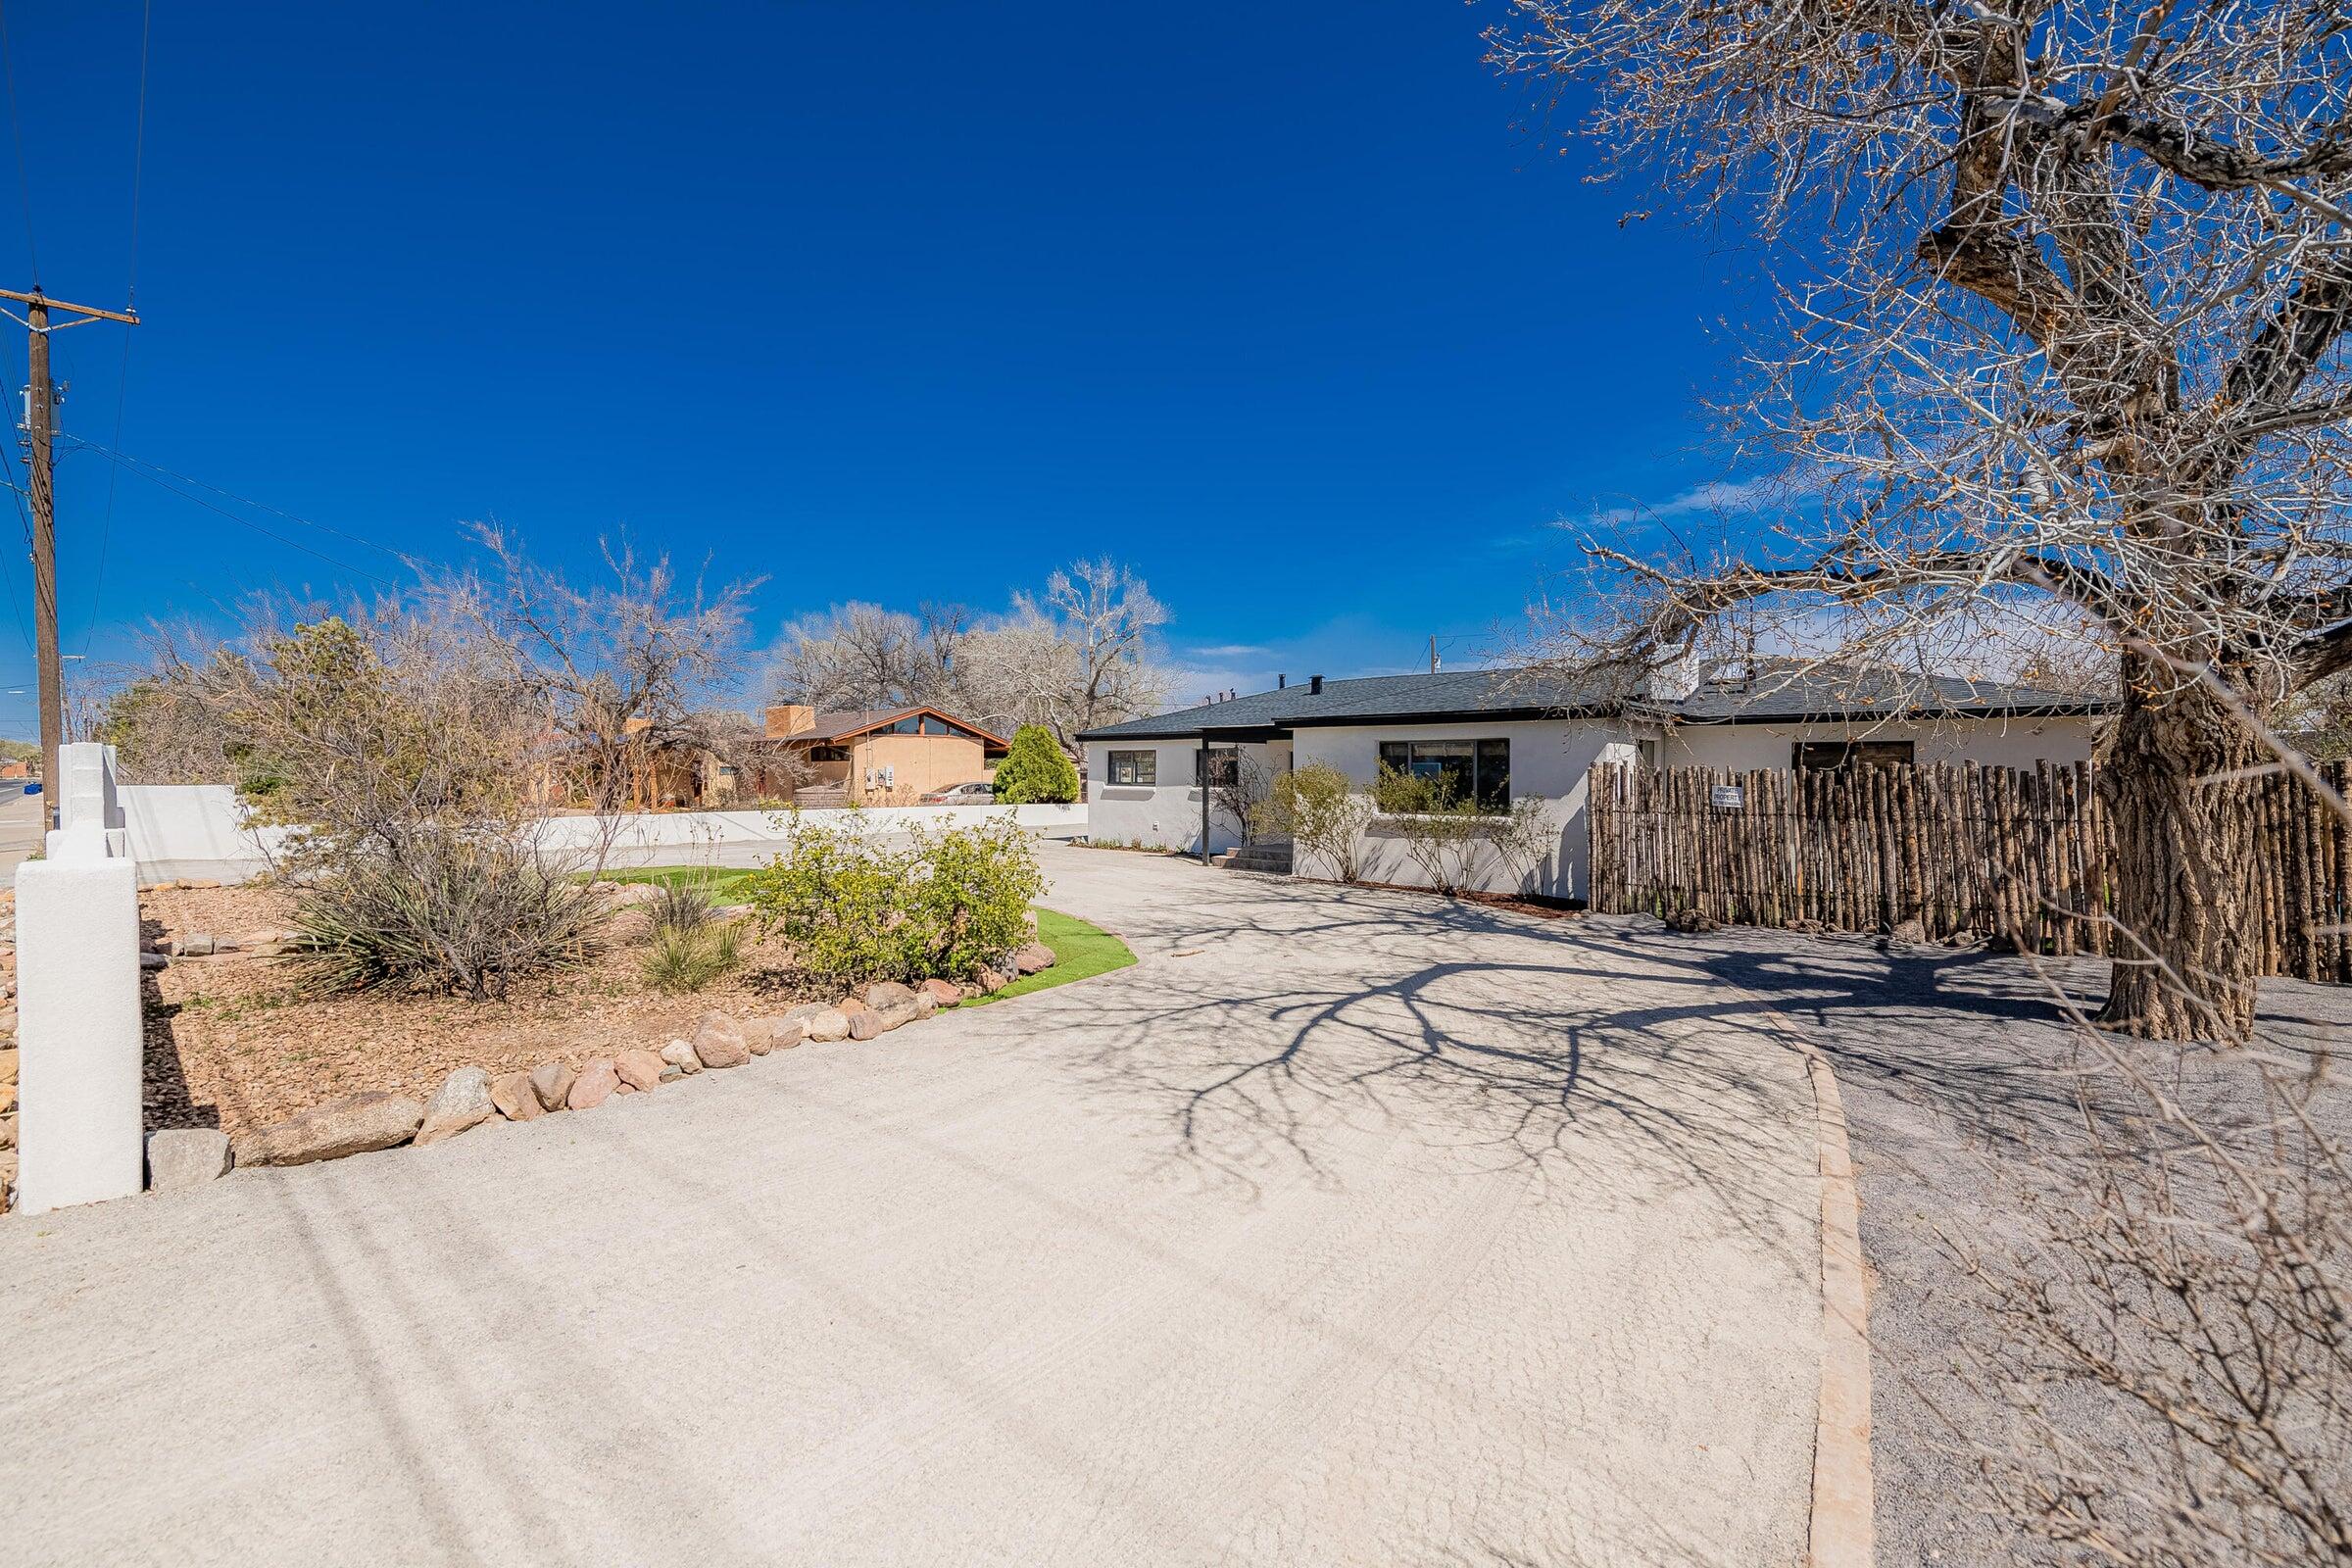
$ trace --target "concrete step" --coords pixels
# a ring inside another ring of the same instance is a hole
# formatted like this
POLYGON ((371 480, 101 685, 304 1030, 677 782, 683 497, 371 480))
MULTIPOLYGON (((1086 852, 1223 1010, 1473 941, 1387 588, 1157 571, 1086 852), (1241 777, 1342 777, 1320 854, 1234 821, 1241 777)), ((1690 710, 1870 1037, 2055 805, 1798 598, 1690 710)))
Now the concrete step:
POLYGON ((1227 868, 1268 874, 1290 874, 1294 868, 1293 847, 1287 844, 1267 844, 1263 845, 1246 845, 1227 853, 1220 860, 1227 868))

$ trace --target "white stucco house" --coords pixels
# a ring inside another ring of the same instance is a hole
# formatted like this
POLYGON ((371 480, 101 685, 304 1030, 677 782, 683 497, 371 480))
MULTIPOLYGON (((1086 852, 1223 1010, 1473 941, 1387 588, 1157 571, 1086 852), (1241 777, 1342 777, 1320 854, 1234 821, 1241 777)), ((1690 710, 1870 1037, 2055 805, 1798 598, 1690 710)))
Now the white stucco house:
MULTIPOLYGON (((1322 761, 1336 767, 1369 795, 1384 760, 1400 770, 1448 772, 1484 804, 1534 798, 1549 819, 1558 848, 1520 889, 1503 889, 1491 873, 1488 889, 1585 897, 1589 852, 1586 799, 1588 770, 1600 761, 1742 770, 1963 761, 2009 767, 2087 761, 2105 704, 2095 699, 2010 685, 1758 659, 1631 697, 1579 687, 1552 673, 1499 668, 1304 682, 1086 731, 1088 834, 1096 843, 1137 844, 1214 855, 1243 844, 1244 829, 1200 783, 1243 767, 1263 774, 1322 761)), ((1375 818, 1364 852, 1365 879, 1402 885, 1422 882, 1395 833, 1375 818)), ((1298 875, 1328 875, 1328 869, 1302 862, 1298 875)))

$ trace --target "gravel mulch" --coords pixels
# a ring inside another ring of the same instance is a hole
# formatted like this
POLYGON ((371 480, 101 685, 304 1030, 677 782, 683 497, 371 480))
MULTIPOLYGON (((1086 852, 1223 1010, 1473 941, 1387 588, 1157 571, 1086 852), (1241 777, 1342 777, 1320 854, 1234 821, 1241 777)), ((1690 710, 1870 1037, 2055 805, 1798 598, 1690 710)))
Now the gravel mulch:
MULTIPOLYGON (((479 1065, 494 1074, 559 1058, 574 1066, 637 1044, 659 1049, 710 1008, 739 1015, 775 1011, 815 996, 791 987, 778 947, 748 941, 744 966, 701 993, 674 997, 647 989, 639 976, 644 921, 626 913, 614 922, 614 943, 592 963, 543 982, 518 987, 508 1000, 477 1004, 454 997, 368 995, 311 998, 297 992, 284 962, 248 954, 178 959, 146 980, 145 1114, 149 1128, 217 1126, 236 1137, 341 1095, 379 1089, 426 1099, 457 1066, 479 1065)), ((291 901, 279 890, 240 887, 199 890, 160 889, 141 894, 147 933, 164 939, 199 932, 233 939, 287 927, 291 901)))
MULTIPOLYGON (((1961 1264, 1960 1250, 1993 1252, 2028 1234, 2017 1204, 2022 1184, 2082 1185, 2093 1170, 2075 1101, 2079 1074, 2091 1071, 2050 993, 2054 983, 2089 1009, 2105 999, 2106 966, 2097 960, 2026 958, 1926 948, 1890 948, 1871 938, 1731 928, 1697 936, 1668 935, 1652 920, 1608 915, 1589 922, 1590 936, 1688 964, 1695 1007, 1738 1018, 1753 1011, 1717 981, 1764 996, 1831 1058, 1840 1086, 1861 1197, 1861 1239, 1870 1273, 1878 1563, 1990 1566, 2065 1560, 1992 1511, 1976 1463, 1979 1448, 2005 1449, 2020 1440, 1985 1369, 2014 1366, 2020 1348, 2007 1342, 1983 1287, 1961 1264)), ((2212 1127, 2252 1127, 2263 1113, 2253 1060, 2245 1054, 2116 1042, 2212 1127)), ((2352 1043, 2352 989, 2275 979, 2261 985, 2259 1035, 2269 1053, 2298 1063, 2352 1043)), ((2116 1400, 2085 1391, 2053 1390, 2049 1397, 2085 1448, 2135 1451, 2134 1429, 2116 1400)), ((2338 1069, 2314 1113, 2339 1133, 2352 1125, 2352 1100, 2338 1069)))

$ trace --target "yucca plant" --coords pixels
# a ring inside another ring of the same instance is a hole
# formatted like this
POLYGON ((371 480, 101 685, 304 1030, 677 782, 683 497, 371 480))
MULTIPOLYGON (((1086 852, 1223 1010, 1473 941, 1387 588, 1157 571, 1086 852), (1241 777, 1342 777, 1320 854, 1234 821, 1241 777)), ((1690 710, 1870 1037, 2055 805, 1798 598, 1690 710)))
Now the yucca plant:
POLYGON ((507 996, 512 980, 579 964, 596 952, 605 914, 583 887, 543 867, 529 850, 503 834, 429 823, 397 841, 344 856, 331 871, 316 874, 301 888, 292 921, 298 939, 288 959, 311 988, 319 991, 386 989, 457 993, 475 1000, 507 996))
POLYGON ((648 986, 671 994, 699 992, 736 968, 741 956, 742 930, 737 924, 710 919, 707 911, 702 923, 687 928, 658 923, 643 961, 643 975, 648 986))
POLYGON ((716 899, 710 878, 695 875, 658 883, 659 896, 645 906, 656 934, 670 933, 686 935, 703 930, 714 921, 717 910, 716 899))

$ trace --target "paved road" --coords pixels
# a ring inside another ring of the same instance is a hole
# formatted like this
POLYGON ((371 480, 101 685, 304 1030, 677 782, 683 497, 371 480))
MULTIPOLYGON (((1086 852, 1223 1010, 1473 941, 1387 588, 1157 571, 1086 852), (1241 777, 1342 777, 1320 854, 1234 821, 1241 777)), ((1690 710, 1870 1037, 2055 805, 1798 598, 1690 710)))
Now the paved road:
POLYGON ((0 1223, 0 1481, 7 1563, 1336 1563, 1787 1564, 1802 1560, 1820 1348, 1812 1110, 1800 1063, 1749 1027, 1712 1015, 1674 961, 1602 950, 1567 925, 1231 875, 1162 858, 1054 847, 1054 903, 1127 933, 1142 962, 1114 975, 918 1025, 870 1046, 807 1047, 602 1108, 324 1166, 239 1174, 205 1189, 0 1223))
POLYGON ((20 784, 0 782, 0 873, 13 878, 14 869, 43 845, 42 797, 24 795, 20 784))

